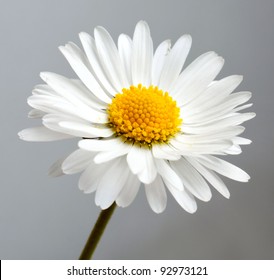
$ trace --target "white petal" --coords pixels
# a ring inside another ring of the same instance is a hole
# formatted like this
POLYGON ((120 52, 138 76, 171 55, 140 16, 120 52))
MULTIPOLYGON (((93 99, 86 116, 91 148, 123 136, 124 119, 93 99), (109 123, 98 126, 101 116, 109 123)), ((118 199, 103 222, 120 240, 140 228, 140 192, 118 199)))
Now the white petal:
POLYGON ((243 105, 238 107, 233 110, 233 112, 238 112, 245 109, 249 108, 253 106, 253 103, 248 103, 250 104, 243 105))
POLYGON ((88 59, 93 70, 93 73, 98 79, 106 90, 113 96, 117 93, 117 92, 109 81, 108 75, 105 73, 100 63, 98 56, 97 48, 96 47, 94 38, 93 38, 88 34, 82 31, 79 35, 82 44, 88 59))
POLYGON ((208 52, 201 55, 197 58, 189 65, 185 68, 178 78, 176 82, 171 88, 170 91, 171 91, 173 96, 178 96, 178 95, 181 91, 182 86, 190 79, 191 79, 193 75, 193 78, 195 78, 195 75, 198 75, 201 68, 204 68, 207 64, 218 56, 216 53, 211 51, 212 52, 208 52))
POLYGON ((139 173, 143 170, 144 166, 143 162, 147 152, 150 152, 144 148, 138 147, 135 145, 134 145, 129 152, 127 156, 127 162, 132 173, 135 174, 139 173))
POLYGON ((139 147, 141 148, 134 146, 132 147, 127 156, 127 162, 129 166, 129 167, 133 174, 137 174, 140 181, 144 183, 149 184, 154 180, 157 174, 157 170, 155 165, 151 151, 151 150, 144 148, 139 147))
POLYGON ((105 170, 105 174, 104 175, 101 179, 98 186, 95 197, 95 201, 96 205, 101 207, 103 209, 107 209, 117 198, 124 186, 129 174, 129 170, 127 167, 125 159, 121 158, 113 162, 112 166, 107 170, 105 170))
MULTIPOLYGON (((64 105, 65 106, 70 106, 70 104, 65 100, 58 96, 53 96, 47 95, 49 96, 41 95, 33 95, 29 97, 28 97, 27 101, 28 105, 34 108, 47 113, 53 113, 60 112, 67 113, 67 109, 62 109, 64 105)), ((71 114, 75 114, 75 109, 70 109, 73 113, 71 114)))
POLYGON ((168 145, 153 145, 152 150, 153 156, 156 158, 170 160, 176 160, 180 159, 181 156, 180 153, 170 146, 168 145))
POLYGON ((60 122, 59 123, 60 127, 73 131, 75 131, 80 134, 81 137, 108 137, 114 134, 113 130, 109 128, 105 127, 95 127, 91 125, 84 124, 84 123, 69 121, 62 121, 60 122))
POLYGON ((130 85, 132 84, 131 67, 132 49, 132 43, 133 45, 131 38, 125 34, 121 34, 118 39, 118 49, 120 57, 123 67, 125 73, 128 81, 130 85))
POLYGON ((80 140, 78 144, 80 148, 90 151, 112 151, 116 149, 117 146, 118 148, 122 140, 119 138, 112 138, 114 139, 106 140, 100 140, 94 139, 80 140))
POLYGON ((91 67, 89 62, 85 54, 76 44, 72 42, 68 42, 65 46, 66 49, 70 52, 73 57, 77 59, 79 63, 81 63, 86 66, 89 71, 91 71, 91 67))
POLYGON ((243 77, 239 75, 232 75, 217 81, 212 82, 206 89, 204 92, 199 95, 189 103, 184 105, 183 113, 187 115, 193 114, 206 111, 210 108, 215 106, 218 104, 223 103, 221 102, 235 90, 242 81, 243 77))
POLYGON ((252 143, 252 141, 248 139, 240 137, 235 137, 234 139, 233 137, 233 142, 234 144, 243 145, 248 145, 252 143))
POLYGON ((227 149, 223 151, 225 152, 224 153, 228 154, 233 155, 241 154, 242 150, 240 146, 239 145, 235 145, 235 144, 233 145, 227 149))
POLYGON ((93 127, 91 124, 89 125, 83 121, 75 118, 64 115, 52 114, 48 114, 43 117, 43 124, 48 128, 55 131, 59 132, 64 133, 78 137, 87 137, 85 138, 99 137, 105 135, 110 135, 113 133, 110 129, 102 127, 102 128, 93 127))
POLYGON ((109 161, 115 158, 120 157, 126 154, 130 151, 131 147, 130 145, 120 142, 116 147, 115 150, 111 150, 98 153, 95 157, 94 159, 95 163, 99 164, 105 162, 109 161))
POLYGON ((68 42, 66 45, 67 49, 69 49, 74 56, 78 58, 81 62, 85 64, 90 71, 91 69, 91 67, 89 62, 85 54, 82 49, 78 47, 75 43, 71 42, 68 42))
POLYGON ((171 139, 170 144, 175 148, 176 148, 181 155, 208 154, 212 154, 221 152, 226 149, 230 147, 233 143, 229 140, 224 140, 216 142, 202 143, 184 143, 180 142, 175 139, 171 139))
POLYGON ((255 117, 257 115, 254 113, 247 113, 239 114, 241 113, 236 113, 234 114, 228 115, 228 116, 224 118, 219 120, 219 119, 202 123, 189 125, 187 124, 183 124, 183 131, 186 133, 195 134, 210 133, 217 132, 218 130, 222 130, 225 127, 236 126, 242 124, 242 123, 255 117))
POLYGON ((160 213, 164 211, 166 207, 167 201, 167 197, 164 185, 162 180, 160 176, 157 176, 155 180, 150 184, 146 184, 145 187, 145 191, 146 193, 147 199, 152 210, 156 213, 160 213))
POLYGON ((37 109, 33 109, 28 113, 28 117, 31 118, 42 118, 45 114, 46 113, 42 111, 37 109))
POLYGON ((220 140, 230 139, 242 133, 245 129, 244 127, 240 126, 234 126, 232 127, 228 127, 222 130, 212 133, 208 133, 193 135, 182 134, 177 136, 176 137, 175 139, 180 142, 183 143, 187 144, 202 143, 216 142, 220 140))
POLYGON ((154 181, 157 175, 157 170, 151 152, 150 153, 146 153, 146 155, 144 161, 144 166, 143 170, 139 173, 137 174, 140 181, 146 184, 149 184, 154 181))
POLYGON ((184 187, 182 182, 180 178, 177 174, 168 163, 164 160, 155 159, 155 162, 158 173, 161 175, 165 183, 167 180, 171 185, 179 190, 184 190, 184 187))
POLYGON ((169 91, 169 90, 172 85, 177 79, 181 71, 188 54, 191 47, 192 40, 190 35, 185 35, 181 37, 180 37, 175 44, 168 55, 165 61, 162 71, 159 84, 159 88, 160 88, 165 91, 169 91))
POLYGON ((211 198, 211 193, 210 189, 208 185, 201 175, 192 167, 188 161, 183 158, 179 159, 181 160, 175 162, 171 162, 171 166, 180 177, 183 182, 184 186, 195 196, 201 200, 205 201, 209 201, 211 198))
POLYGON ((213 172, 197 162, 198 161, 193 158, 189 157, 187 157, 187 159, 192 165, 211 185, 225 197, 229 199, 230 195, 229 191, 224 183, 219 176, 218 176, 213 172))
POLYGON ((223 100, 221 104, 216 104, 212 107, 211 107, 206 110, 200 111, 200 113, 192 114, 194 115, 189 115, 186 119, 188 123, 193 123, 202 121, 203 122, 212 121, 221 118, 226 114, 230 112, 237 106, 248 101, 251 97, 251 93, 249 92, 240 92, 232 94, 223 100))
POLYGON ((130 174, 126 182, 124 187, 116 200, 117 205, 121 207, 126 207, 130 205, 132 203, 136 196, 140 187, 140 183, 141 184, 137 177, 137 176, 130 174))
POLYGON ((70 79, 71 82, 74 83, 81 93, 82 93, 85 100, 85 104, 93 108, 95 108, 101 110, 105 110, 106 108, 106 104, 100 100, 94 95, 91 92, 80 79, 70 79))
POLYGON ((224 111, 227 108, 235 108, 235 107, 240 105, 246 102, 251 98, 252 94, 251 92, 246 91, 242 91, 240 92, 234 93, 230 95, 222 102, 223 108, 224 111))
POLYGON ((51 130, 43 126, 39 126, 41 127, 36 127, 25 129, 19 132, 18 134, 20 138, 21 139, 27 141, 35 141, 39 142, 48 141, 53 141, 67 139, 72 138, 73 136, 57 132, 51 130))
POLYGON ((238 167, 228 162, 223 160, 216 157, 207 155, 208 156, 201 156, 197 159, 201 164, 214 171, 222 175, 237 181, 246 182, 250 179, 250 176, 244 171, 238 167))
POLYGON ((109 162, 98 165, 94 163, 93 159, 92 161, 90 161, 88 166, 82 174, 81 174, 78 185, 80 190, 84 191, 84 193, 89 193, 94 192, 97 188, 101 179, 105 176, 106 171, 112 166, 113 162, 109 162))
POLYGON ((62 165, 62 169, 65 174, 72 174, 80 172, 87 168, 87 167, 92 160, 94 156, 94 153, 79 149, 72 153, 63 161, 62 165))
POLYGON ((150 86, 151 82, 151 73, 153 53, 153 45, 148 24, 144 21, 140 21, 136 26, 134 33, 133 39, 132 60, 132 77, 133 85, 137 86, 140 82, 143 86, 150 86))
POLYGON ((154 56, 153 55, 152 68, 152 80, 151 84, 155 86, 157 86, 159 85, 159 81, 161 76, 163 67, 167 57, 170 50, 171 43, 170 40, 166 40, 161 43, 156 50, 154 56))
POLYGON ((62 46, 58 48, 60 49, 60 50, 66 58, 73 69, 78 76, 90 91, 100 100, 106 103, 110 103, 111 101, 110 97, 106 94, 91 72, 88 68, 72 50, 67 46, 65 47, 62 46))
POLYGON ((58 177, 64 175, 63 171, 62 170, 61 166, 65 158, 60 158, 62 159, 59 159, 50 166, 48 173, 49 176, 54 177, 58 177))
MULTIPOLYGON (((60 94, 54 90, 47 84, 42 84, 40 85, 36 85, 32 91, 32 95, 37 96, 42 96, 47 97, 45 96, 56 97, 60 97, 60 94)), ((40 74, 41 76, 41 73, 40 74)))
POLYGON ((38 109, 47 113, 67 115, 76 118, 91 122, 97 121, 98 122, 104 123, 107 121, 106 116, 102 111, 99 115, 95 114, 99 111, 94 111, 91 107, 90 110, 93 110, 88 112, 80 110, 72 103, 60 96, 44 95, 32 95, 27 99, 28 104, 32 107, 38 109))
POLYGON ((86 105, 86 99, 84 96, 75 85, 75 84, 68 79, 60 75, 53 73, 46 72, 42 72, 40 75, 43 80, 49 85, 57 92, 66 99, 77 108, 78 113, 79 111, 79 116, 83 116, 84 118, 96 123, 104 123, 108 122, 106 113, 100 110, 97 110, 86 105))
POLYGON ((54 96, 59 94, 55 92, 51 87, 46 84, 39 84, 37 85, 36 85, 32 91, 33 96, 34 95, 39 94, 37 95, 42 94, 52 95, 54 96))
MULTIPOLYGON (((83 110, 90 110, 91 108, 95 111, 100 112, 100 109, 103 108, 105 109, 105 105, 97 99, 93 98, 91 92, 83 89, 83 85, 82 81, 69 79, 61 75, 55 73, 49 72, 40 72, 40 76, 54 91, 57 95, 61 96, 73 104, 76 105, 83 110)), ((45 94, 47 92, 44 90, 45 94)), ((36 90, 36 92, 40 90, 36 90)))
POLYGON ((99 26, 100 27, 95 28, 94 33, 95 41, 99 57, 102 65, 110 80, 112 84, 119 93, 123 87, 128 87, 129 85, 122 67, 122 65, 117 48, 111 36, 103 27, 99 26))
POLYGON ((180 206, 190 213, 195 213, 197 209, 197 204, 193 195, 186 190, 182 191, 180 191, 177 189, 169 185, 167 187, 173 196, 180 206))
POLYGON ((170 93, 176 98, 178 106, 181 106, 191 101, 201 94, 214 79, 220 71, 224 63, 223 58, 217 56, 211 53, 209 53, 198 58, 191 64, 182 72, 172 88, 170 89, 170 93))

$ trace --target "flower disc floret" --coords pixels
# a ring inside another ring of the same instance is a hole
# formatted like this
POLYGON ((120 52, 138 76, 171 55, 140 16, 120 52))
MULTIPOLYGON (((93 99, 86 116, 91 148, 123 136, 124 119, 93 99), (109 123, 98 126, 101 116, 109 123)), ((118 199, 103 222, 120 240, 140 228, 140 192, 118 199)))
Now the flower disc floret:
POLYGON ((180 131, 180 127, 182 123, 182 119, 180 119, 180 110, 176 103, 168 93, 161 90, 154 86, 146 87, 139 84, 138 87, 134 86, 130 86, 130 88, 123 88, 121 93, 116 94, 108 108, 109 121, 111 126, 115 131, 117 136, 121 136, 130 141, 137 142, 143 145, 149 145, 159 143, 168 142, 169 139, 180 131))

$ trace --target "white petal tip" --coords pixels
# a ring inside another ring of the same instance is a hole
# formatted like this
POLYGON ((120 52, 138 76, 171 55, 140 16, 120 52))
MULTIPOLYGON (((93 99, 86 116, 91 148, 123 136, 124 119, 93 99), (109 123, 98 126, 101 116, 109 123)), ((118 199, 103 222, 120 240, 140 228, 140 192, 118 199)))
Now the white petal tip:
POLYGON ((121 33, 118 38, 127 37, 128 37, 128 35, 124 33, 121 33))
POLYGON ((246 92, 246 94, 248 98, 248 101, 252 96, 252 92, 246 92))
POLYGON ((153 176, 144 176, 142 172, 137 174, 134 174, 138 176, 138 178, 140 181, 141 182, 148 185, 152 183, 155 179, 157 175, 157 174, 156 172, 155 176, 151 177, 153 176))
POLYGON ((101 160, 100 158, 100 154, 98 157, 98 153, 94 158, 93 160, 95 164, 100 164, 106 161, 108 160, 101 160))
POLYGON ((96 200, 95 198, 95 205, 99 207, 100 207, 100 205, 96 200))
POLYGON ((81 149, 87 150, 86 146, 87 142, 87 140, 80 140, 78 143, 78 147, 81 149))
POLYGON ((209 202, 211 200, 212 196, 211 192, 201 198, 200 199, 205 202, 209 202))
POLYGON ((65 174, 54 170, 50 170, 49 172, 48 170, 48 176, 51 177, 56 178, 54 177, 59 177, 65 174))
POLYGON ((192 42, 192 38, 190 34, 185 34, 182 36, 180 37, 186 39, 190 41, 190 44, 192 42))
POLYGON ((23 130, 19 132, 17 133, 19 134, 17 134, 21 140, 25 140, 22 138, 24 137, 23 134, 24 136, 23 130))
POLYGON ((159 207, 160 206, 155 206, 154 204, 154 207, 150 205, 153 212, 157 214, 159 214, 163 213, 166 208, 166 204, 161 206, 159 207))
POLYGON ((143 20, 142 20, 138 22, 136 26, 135 30, 138 29, 138 30, 143 29, 150 34, 150 30, 149 26, 147 22, 143 20))
POLYGON ((251 118, 254 118, 256 115, 256 113, 252 112, 254 113, 250 113, 251 118))
POLYGON ((78 186, 79 190, 80 190, 84 192, 84 189, 80 182, 78 182, 78 186))
POLYGON ((123 208, 128 207, 122 204, 117 201, 116 202, 117 206, 123 208))
POLYGON ((239 83, 241 83, 243 79, 243 75, 232 75, 232 78, 233 76, 235 80, 239 83))
POLYGON ((190 211, 190 209, 186 210, 189 214, 195 214, 197 211, 197 206, 195 209, 191 209, 190 211))
POLYGON ((48 80, 50 75, 52 74, 49 72, 40 72, 40 75, 41 79, 47 83, 48 80))
POLYGON ((62 164, 61 168, 63 173, 67 175, 69 175, 73 174, 70 170, 70 169, 66 167, 68 166, 63 166, 62 164))
POLYGON ((130 169, 132 173, 132 174, 137 175, 139 173, 137 172, 139 171, 130 169))
POLYGON ((66 51, 67 51, 65 46, 59 46, 58 48, 63 55, 64 55, 66 51))
POLYGON ((95 204, 99 207, 103 210, 109 209, 108 208, 112 205, 108 205, 110 204, 105 205, 101 203, 102 204, 97 203, 99 204, 95 204))
POLYGON ((148 24, 145 20, 141 20, 136 24, 139 25, 144 25, 148 26, 148 24))
POLYGON ((225 59, 224 58, 220 56, 219 58, 220 64, 224 65, 223 64, 225 63, 225 59))
POLYGON ((98 34, 99 33, 104 32, 108 33, 106 29, 104 27, 100 26, 96 26, 94 29, 94 34, 98 34))
POLYGON ((242 177, 237 180, 244 183, 250 182, 249 181, 251 178, 247 173, 243 171, 242 177))
POLYGON ((165 209, 158 209, 160 210, 156 209, 152 209, 155 214, 159 214, 163 213, 165 209))
POLYGON ((226 199, 230 199, 230 193, 226 193, 228 194, 223 194, 223 195, 226 199))
POLYGON ((214 51, 209 51, 203 54, 206 55, 212 55, 216 57, 218 56, 218 53, 214 51))
POLYGON ((32 139, 32 135, 30 135, 29 130, 30 129, 25 129, 23 130, 19 132, 18 132, 17 136, 18 135, 20 140, 29 141, 33 141, 32 139))
POLYGON ((89 36, 89 34, 83 31, 79 33, 79 37, 81 38, 81 37, 85 38, 89 36))
POLYGON ((56 164, 52 164, 54 165, 50 167, 48 171, 48 176, 53 177, 58 177, 64 175, 64 173, 63 173, 61 168, 57 167, 56 164))
POLYGON ((243 80, 243 75, 233 75, 229 77, 232 79, 233 79, 234 84, 238 86, 243 80))
POLYGON ((197 204, 198 203, 194 202, 193 205, 187 207, 183 207, 184 210, 190 214, 193 214, 197 212, 197 207, 198 209, 197 204))
POLYGON ((40 72, 40 76, 43 81, 45 78, 45 73, 47 72, 40 72))

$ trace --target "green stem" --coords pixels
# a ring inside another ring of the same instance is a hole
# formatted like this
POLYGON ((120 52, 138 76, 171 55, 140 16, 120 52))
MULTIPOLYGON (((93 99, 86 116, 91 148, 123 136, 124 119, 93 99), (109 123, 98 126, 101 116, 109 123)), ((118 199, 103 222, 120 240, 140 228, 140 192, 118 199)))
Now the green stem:
POLYGON ((102 210, 92 230, 84 248, 79 258, 79 260, 90 260, 100 240, 109 221, 116 207, 116 203, 113 203, 110 207, 104 210, 102 210))

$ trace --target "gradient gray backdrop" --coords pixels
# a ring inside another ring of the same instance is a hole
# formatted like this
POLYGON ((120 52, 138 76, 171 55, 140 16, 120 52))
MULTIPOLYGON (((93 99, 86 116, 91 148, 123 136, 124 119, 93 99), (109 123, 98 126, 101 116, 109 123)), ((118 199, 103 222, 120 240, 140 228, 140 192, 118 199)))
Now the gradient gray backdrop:
POLYGON ((72 77, 76 77, 57 47, 71 40, 79 44, 78 33, 84 31, 91 33, 96 25, 101 25, 108 29, 116 41, 119 33, 126 33, 132 36, 135 25, 142 18, 149 23, 155 46, 168 37, 174 42, 183 33, 190 33, 193 38, 193 45, 186 64, 204 52, 214 50, 227 60, 219 78, 234 74, 244 74, 244 80, 238 89, 253 91, 252 100, 257 117, 246 124, 245 136, 253 140, 252 145, 243 147, 243 153, 229 159, 246 170, 253 177, 248 184, 225 180, 231 192, 231 197, 228 201, 214 190, 212 199, 209 203, 199 202, 197 214, 187 214, 169 195, 167 209, 163 214, 157 215, 150 210, 142 188, 131 207, 116 211, 94 256, 98 259, 273 259, 274 253, 274 123, 274 57, 273 53, 274 35, 274 1, 261 0, 189 1, 180 0, 96 1, 80 0, 74 1, 38 0, 1 0, 0 19, 1 42, 0 63, 1 120, 0 255, 0 259, 74 259, 78 257, 100 210, 94 204, 94 195, 84 195, 77 187, 78 175, 52 179, 47 176, 47 169, 54 160, 75 150, 76 141, 63 141, 51 143, 29 143, 18 140, 17 133, 21 129, 37 125, 36 121, 27 119, 28 106, 26 100, 34 86, 41 81, 39 77, 39 71, 51 71, 72 77))

